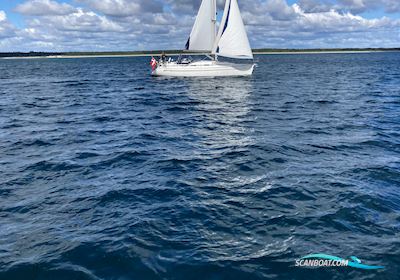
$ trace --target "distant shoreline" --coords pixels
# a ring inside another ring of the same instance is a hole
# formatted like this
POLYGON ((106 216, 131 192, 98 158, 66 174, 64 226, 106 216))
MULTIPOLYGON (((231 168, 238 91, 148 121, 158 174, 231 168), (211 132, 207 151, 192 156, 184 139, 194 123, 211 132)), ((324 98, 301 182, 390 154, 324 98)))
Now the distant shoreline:
MULTIPOLYGON (((161 56, 162 51, 142 51, 138 52, 88 52, 54 53, 38 52, 20 53, 22 52, 14 53, 0 53, 0 59, 59 59, 82 58, 96 58, 119 57, 142 57, 161 56)), ((400 52, 400 48, 383 49, 379 48, 374 49, 369 47, 368 49, 257 49, 252 51, 256 55, 272 55, 281 54, 285 55, 296 54, 348 54, 363 53, 386 52, 400 52)), ((169 56, 176 56, 183 52, 179 50, 168 50, 164 52, 169 56)), ((196 53, 184 52, 185 55, 201 55, 201 53, 196 53)))

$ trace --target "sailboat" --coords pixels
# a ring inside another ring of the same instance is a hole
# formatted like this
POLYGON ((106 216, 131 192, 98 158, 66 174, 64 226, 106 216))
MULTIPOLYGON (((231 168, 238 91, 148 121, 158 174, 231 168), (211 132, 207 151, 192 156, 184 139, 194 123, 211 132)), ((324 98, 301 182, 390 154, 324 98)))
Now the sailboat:
POLYGON ((255 65, 254 63, 232 63, 219 61, 218 57, 225 57, 235 59, 243 59, 252 60, 253 56, 243 21, 240 12, 237 0, 226 0, 223 16, 217 33, 217 22, 216 15, 217 13, 216 0, 202 0, 195 22, 185 47, 186 51, 202 53, 206 54, 207 59, 196 61, 186 59, 177 61, 167 60, 161 60, 153 67, 152 76, 159 76, 184 77, 206 77, 229 76, 248 76, 252 75, 255 65))

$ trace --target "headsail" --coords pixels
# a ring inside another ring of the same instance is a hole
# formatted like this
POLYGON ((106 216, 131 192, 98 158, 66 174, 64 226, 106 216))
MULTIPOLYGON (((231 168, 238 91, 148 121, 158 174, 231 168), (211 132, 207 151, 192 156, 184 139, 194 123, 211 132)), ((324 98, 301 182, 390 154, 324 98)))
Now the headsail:
POLYGON ((216 35, 216 0, 203 0, 202 2, 197 16, 189 38, 186 44, 186 50, 197 51, 204 51, 211 52, 213 47, 216 35))
POLYGON ((244 25, 240 12, 237 0, 226 0, 224 12, 217 36, 213 45, 212 54, 216 54, 216 55, 234 58, 253 59, 253 55, 244 25))

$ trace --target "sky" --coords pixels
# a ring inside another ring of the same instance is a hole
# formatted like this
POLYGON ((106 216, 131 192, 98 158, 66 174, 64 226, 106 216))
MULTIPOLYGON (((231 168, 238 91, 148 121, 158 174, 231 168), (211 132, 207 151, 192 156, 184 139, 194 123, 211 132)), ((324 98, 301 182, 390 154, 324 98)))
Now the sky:
MULTIPOLYGON (((140 50, 183 49, 191 29, 201 0, 0 0, 0 52, 21 51, 128 51, 140 50)), ((331 48, 400 47, 400 0, 238 0, 252 48, 331 48)), ((219 14, 221 16, 224 0, 218 0, 219 14)))

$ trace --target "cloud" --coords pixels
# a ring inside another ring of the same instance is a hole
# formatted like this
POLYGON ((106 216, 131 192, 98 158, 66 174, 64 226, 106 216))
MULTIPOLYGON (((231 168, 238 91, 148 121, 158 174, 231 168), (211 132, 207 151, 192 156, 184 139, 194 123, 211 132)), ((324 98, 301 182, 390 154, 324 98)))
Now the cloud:
POLYGON ((373 11, 381 9, 388 13, 396 13, 400 12, 400 0, 339 0, 335 1, 331 0, 320 1, 316 0, 299 0, 298 4, 304 11, 308 12, 312 12, 327 11, 333 9, 343 12, 350 12, 354 14, 360 14, 366 12, 373 11))
MULTIPOLYGON (((18 29, 9 22, 4 12, 0 12, 0 37, 5 39, 0 41, 0 51, 16 50, 77 51, 178 49, 183 47, 194 21, 200 1, 195 0, 76 0, 67 3, 60 0, 29 0, 19 5, 14 9, 24 17, 25 27, 18 29)), ((400 21, 386 17, 367 19, 355 10, 369 9, 378 1, 381 8, 395 10, 400 1, 384 0, 297 0, 296 4, 289 5, 286 0, 241 0, 239 3, 248 32, 252 47, 256 48, 269 47, 283 48, 348 47, 394 47, 400 44, 399 30, 400 21)), ((223 10, 224 0, 217 0, 219 8, 223 10)))
POLYGON ((70 5, 66 3, 59 3, 55 1, 47 0, 31 0, 18 5, 15 9, 16 12, 26 15, 37 16, 61 15, 66 15, 72 13, 76 9, 70 5))
POLYGON ((143 13, 163 13, 163 3, 159 1, 149 0, 87 0, 78 0, 78 2, 86 4, 89 7, 108 16, 119 17, 129 17, 143 13))
MULTIPOLYGON (((367 30, 385 28, 385 27, 392 28, 392 21, 388 18, 374 19, 366 19, 360 16, 349 13, 340 13, 334 10, 331 10, 327 12, 313 13, 305 13, 298 4, 294 4, 292 7, 298 16, 296 22, 296 30, 304 30, 318 32, 354 32, 358 31, 358 32, 367 30)), ((400 27, 399 22, 393 22, 394 23, 400 27)))
POLYGON ((26 2, 21 5, 17 6, 16 11, 21 12, 26 16, 25 20, 26 28, 18 29, 15 36, 9 40, 10 45, 18 46, 21 50, 39 50, 52 51, 75 50, 88 50, 101 49, 100 45, 106 46, 111 45, 110 38, 117 38, 121 34, 127 31, 125 27, 104 15, 99 15, 93 11, 63 3, 58 3, 53 1, 41 0, 35 0, 26 2), (37 2, 41 5, 36 6, 37 2))
POLYGON ((326 12, 332 10, 330 9, 335 9, 335 4, 331 1, 327 1, 309 0, 299 0, 298 4, 304 12, 309 13, 313 13, 326 12))
POLYGON ((268 0, 264 6, 263 4, 265 11, 268 11, 271 17, 277 20, 291 20, 295 19, 296 15, 295 11, 294 11, 293 7, 287 6, 289 5, 285 2, 287 1, 277 0, 270 0, 269 2, 268 0))
MULTIPOLYGON (((196 13, 199 7, 200 7, 201 1, 195 0, 167 0, 163 2, 165 2, 170 6, 172 11, 177 14, 192 14, 196 13)), ((218 9, 223 9, 225 4, 225 0, 216 0, 218 9)))
MULTIPOLYGON (((16 28, 7 20, 7 16, 5 12, 1 10, 0 11, 0 39, 5 40, 6 38, 10 38, 14 36, 15 36, 16 28)), ((0 45, 1 47, 2 43, 0 40, 0 45)))
POLYGON ((400 1, 396 0, 389 0, 385 1, 386 12, 392 13, 396 13, 400 12, 400 1))
POLYGON ((51 32, 51 30, 56 31, 66 31, 89 32, 97 33, 100 32, 123 32, 124 28, 117 23, 111 20, 104 16, 99 15, 91 11, 86 11, 81 8, 78 8, 71 13, 66 15, 48 16, 43 16, 39 18, 34 18, 28 21, 28 25, 35 28, 40 29, 45 29, 51 32))
POLYGON ((0 10, 0 22, 4 21, 8 18, 7 17, 5 12, 0 10))
POLYGON ((311 12, 305 10, 299 4, 295 4, 288 6, 285 0, 271 0, 265 3, 259 2, 253 5, 258 8, 254 10, 249 9, 243 12, 244 19, 248 25, 254 25, 263 26, 266 30, 273 29, 280 31, 284 29, 287 31, 306 31, 315 33, 328 32, 336 32, 340 33, 362 31, 375 29, 400 27, 400 20, 392 20, 386 17, 375 19, 366 19, 359 15, 355 15, 349 12, 341 12, 334 9, 311 12))
POLYGON ((385 17, 373 19, 367 19, 349 12, 340 11, 327 7, 316 9, 305 9, 300 4, 303 2, 289 6, 285 0, 272 0, 268 1, 252 0, 254 1, 244 3, 243 16, 249 32, 249 37, 252 42, 252 46, 258 48, 262 47, 283 48, 310 48, 343 47, 395 47, 400 44, 399 39, 393 34, 398 34, 400 29, 400 20, 395 20, 385 17))

